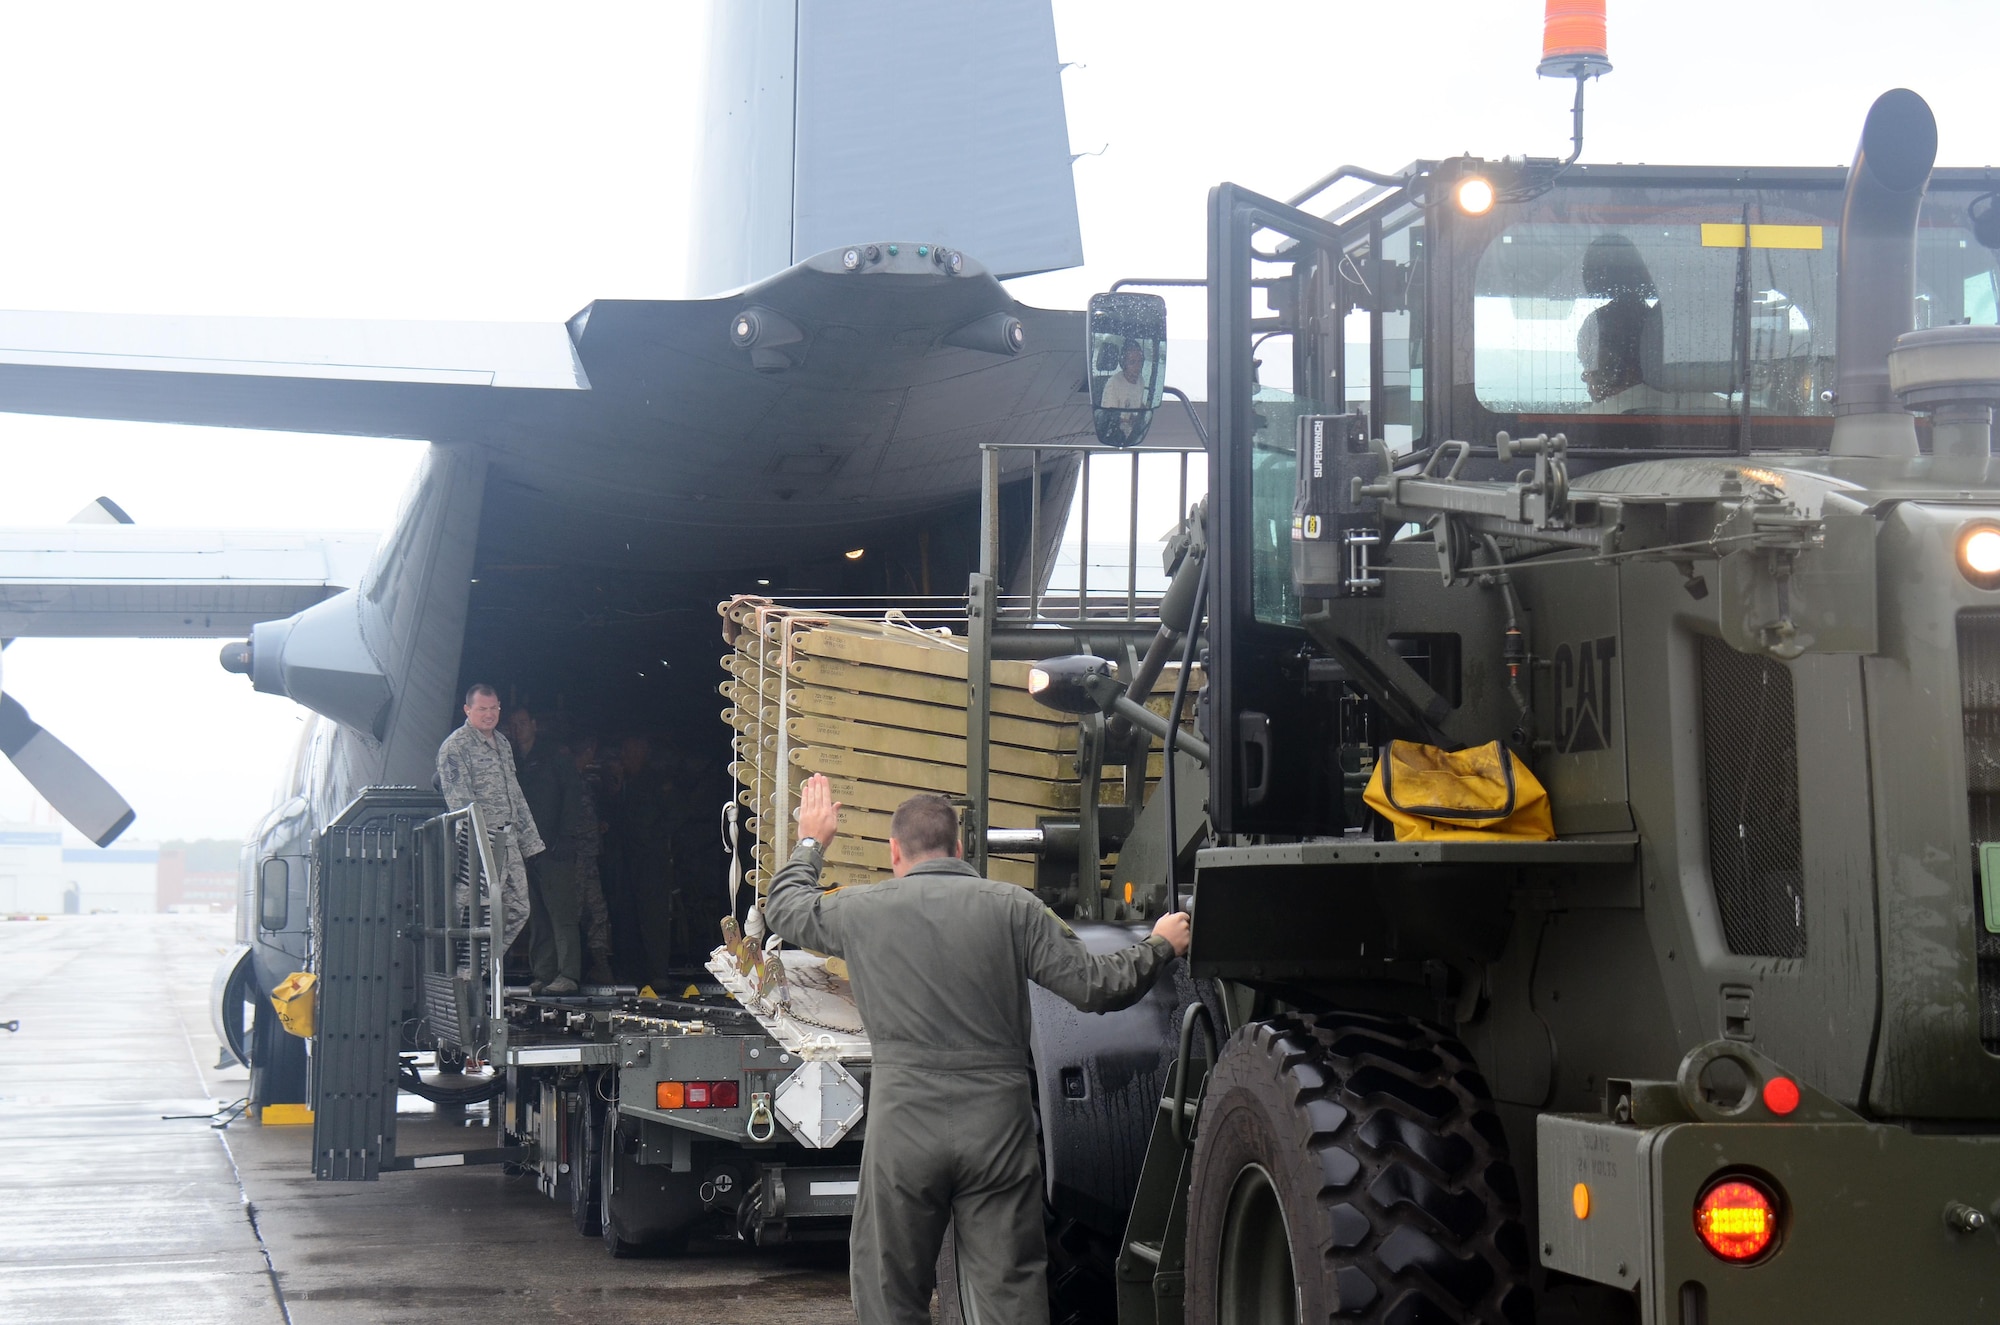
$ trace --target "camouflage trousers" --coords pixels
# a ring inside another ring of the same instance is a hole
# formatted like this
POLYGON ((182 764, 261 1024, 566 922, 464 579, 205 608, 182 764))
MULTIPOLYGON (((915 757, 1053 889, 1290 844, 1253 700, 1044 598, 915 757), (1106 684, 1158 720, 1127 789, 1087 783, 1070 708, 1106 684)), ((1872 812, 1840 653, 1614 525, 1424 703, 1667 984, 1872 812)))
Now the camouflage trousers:
POLYGON ((577 882, 580 899, 585 950, 592 956, 608 963, 612 950, 610 920, 602 886, 601 876, 596 852, 587 850, 580 854, 577 866, 577 882))
MULTIPOLYGON (((504 954, 527 925, 530 913, 530 898, 525 861, 511 831, 495 830, 490 837, 492 856, 500 876, 492 882, 493 890, 503 908, 500 949, 504 954)), ((476 924, 483 918, 472 916, 473 899, 470 887, 461 880, 453 888, 453 901, 461 925, 476 924)), ((467 963, 473 960, 470 949, 461 944, 458 960, 463 973, 467 963)), ((461 851, 465 848, 465 837, 458 838, 461 851)))
POLYGON ((501 945, 503 951, 511 946, 528 922, 530 910, 530 898, 526 864, 511 830, 495 833, 496 858, 502 874, 496 886, 504 907, 504 922, 501 945))

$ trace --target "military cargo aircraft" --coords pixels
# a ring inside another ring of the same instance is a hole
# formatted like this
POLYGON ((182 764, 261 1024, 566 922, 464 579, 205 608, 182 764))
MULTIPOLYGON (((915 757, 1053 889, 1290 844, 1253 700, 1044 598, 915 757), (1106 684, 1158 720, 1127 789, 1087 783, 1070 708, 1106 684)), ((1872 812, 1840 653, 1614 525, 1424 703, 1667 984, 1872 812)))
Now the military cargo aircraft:
MULTIPOLYGON (((0 411, 428 440, 430 446, 395 525, 355 583, 291 582, 300 610, 257 611, 283 575, 204 585, 206 610, 172 617, 143 572, 161 552, 158 536, 128 528, 126 580, 77 609, 80 578, 0 576, 0 617, 13 635, 137 633, 230 638, 223 665, 313 711, 284 792, 245 848, 238 948, 217 975, 217 1016, 225 1039, 252 1067, 254 1104, 304 1099, 303 1042, 281 1034, 260 992, 302 964, 310 909, 304 858, 313 832, 367 784, 431 784, 434 756, 469 681, 490 680, 508 697, 624 729, 715 734, 717 778, 727 749, 712 686, 720 597, 761 586, 792 595, 960 594, 975 563, 980 444, 1084 438, 1091 428, 1079 313, 1038 310, 1014 301, 1000 280, 1081 261, 1052 15, 1040 0, 932 12, 911 24, 886 0, 845 7, 841 21, 791 1, 716 8, 707 182, 699 271, 728 292, 680 301, 596 300, 560 326, 0 313, 0 411), (918 140, 855 136, 862 125, 920 122, 918 140)), ((8 699, 0 710, 0 743, 58 811, 104 842, 131 820, 122 799, 8 699)), ((1043 467, 1040 500, 1067 503, 1075 471, 1043 467)), ((1030 500, 1025 471, 1006 497, 1024 528, 1030 500)))

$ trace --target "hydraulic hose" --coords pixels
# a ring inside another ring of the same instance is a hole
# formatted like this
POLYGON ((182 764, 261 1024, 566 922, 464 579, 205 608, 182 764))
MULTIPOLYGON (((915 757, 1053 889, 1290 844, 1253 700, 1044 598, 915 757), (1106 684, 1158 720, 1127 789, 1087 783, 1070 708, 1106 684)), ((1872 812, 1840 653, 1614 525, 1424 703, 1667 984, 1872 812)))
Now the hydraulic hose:
POLYGON ((1508 670, 1508 690, 1521 716, 1523 735, 1532 742, 1532 709, 1520 683, 1520 669, 1528 664, 1526 640, 1520 625, 1520 605, 1497 540, 1492 534, 1482 535, 1484 547, 1493 568, 1493 577, 1503 596, 1506 617, 1503 641, 1503 658, 1508 670))

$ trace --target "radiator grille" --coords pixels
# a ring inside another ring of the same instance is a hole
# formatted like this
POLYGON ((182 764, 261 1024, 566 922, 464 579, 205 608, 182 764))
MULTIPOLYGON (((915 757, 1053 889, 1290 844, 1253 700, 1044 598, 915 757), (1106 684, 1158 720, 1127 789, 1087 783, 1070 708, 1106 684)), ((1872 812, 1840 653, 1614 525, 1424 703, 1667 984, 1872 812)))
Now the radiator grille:
POLYGON ((1981 1041, 1990 1052, 2000 1053, 2000 935, 1988 934, 1978 873, 1981 843, 2000 841, 2000 612, 1966 612, 1958 617, 1958 642, 1972 867, 1981 1041))
POLYGON ((1740 653, 1717 639, 1704 637, 1700 645, 1709 868, 1726 943, 1737 955, 1798 958, 1806 954, 1794 691, 1790 670, 1768 658, 1740 653))

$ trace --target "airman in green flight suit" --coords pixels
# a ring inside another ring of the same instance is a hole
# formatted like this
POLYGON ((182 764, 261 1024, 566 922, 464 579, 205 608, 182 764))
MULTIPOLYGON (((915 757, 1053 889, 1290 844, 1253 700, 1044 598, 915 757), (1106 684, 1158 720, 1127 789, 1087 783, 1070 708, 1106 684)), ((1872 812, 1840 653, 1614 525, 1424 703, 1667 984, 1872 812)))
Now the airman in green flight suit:
POLYGON ((799 847, 773 881, 763 912, 772 930, 795 944, 845 958, 873 1054, 861 1178, 850 1248, 852 1296, 861 1325, 927 1325, 938 1255, 948 1221, 955 1220, 960 1277, 984 1319, 1042 1325, 1048 1320, 1040 1161, 1030 1094, 1028 982, 1033 981, 1087 1012, 1113 1012, 1141 998, 1171 959, 1186 953, 1191 929, 1185 912, 1164 916, 1144 942, 1096 956, 1027 889, 981 878, 961 857, 956 811, 939 795, 914 796, 898 809, 891 824, 891 880, 823 892, 818 886, 824 846, 836 833, 838 812, 824 776, 813 776, 802 788, 799 847))

